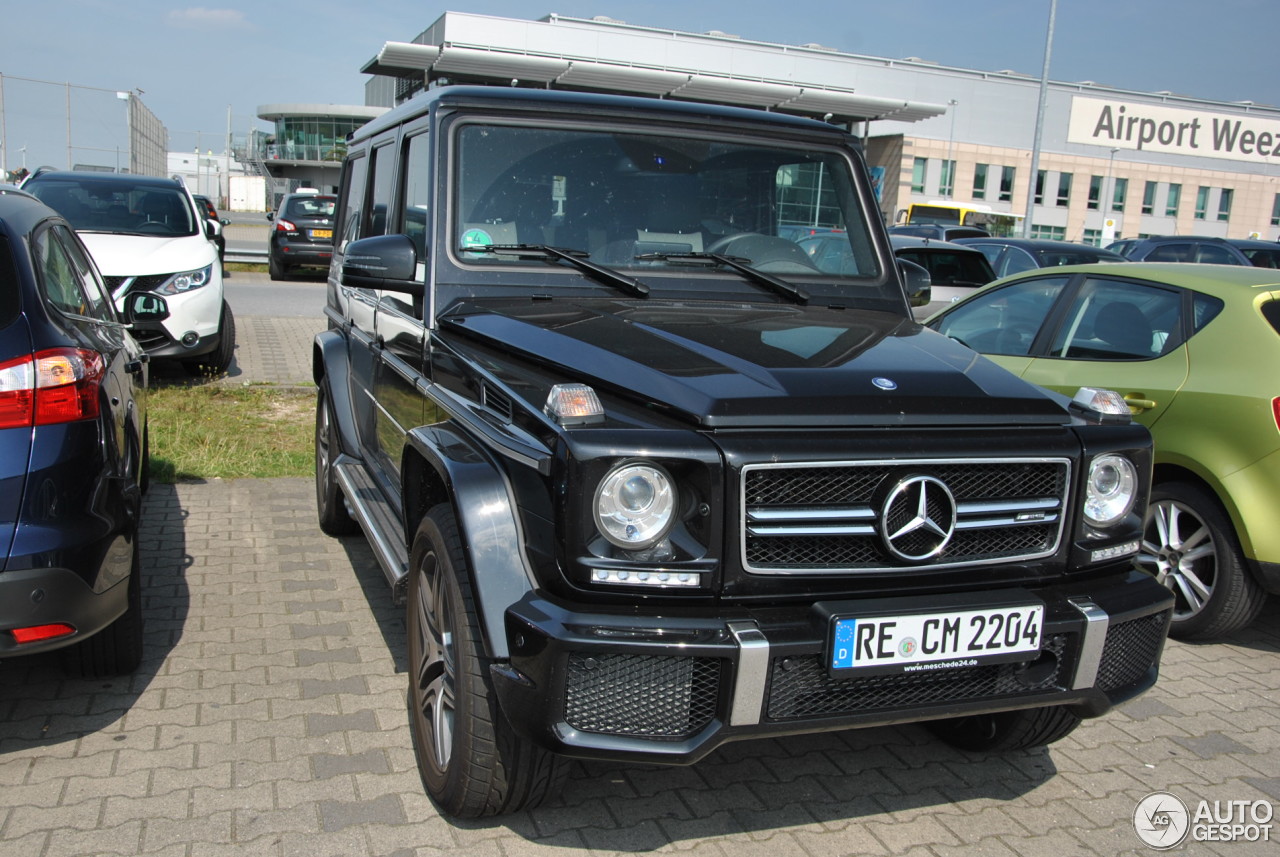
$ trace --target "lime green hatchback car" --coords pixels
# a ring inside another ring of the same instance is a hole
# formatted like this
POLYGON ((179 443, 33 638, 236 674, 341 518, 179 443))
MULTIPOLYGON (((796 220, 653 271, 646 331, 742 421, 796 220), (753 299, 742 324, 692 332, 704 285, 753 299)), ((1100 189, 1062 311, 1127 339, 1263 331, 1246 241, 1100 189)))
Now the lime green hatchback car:
POLYGON ((1071 396, 1081 386, 1105 387, 1122 393, 1136 419, 1150 428, 1155 446, 1155 469, 1145 539, 1137 562, 1172 589, 1177 601, 1171 635, 1183 638, 1209 638, 1242 628, 1257 616, 1269 592, 1280 592, 1280 270, 1198 264, 1136 263, 1123 266, 1096 264, 1035 270, 997 281, 926 320, 926 325, 980 352, 1025 379, 1071 396))

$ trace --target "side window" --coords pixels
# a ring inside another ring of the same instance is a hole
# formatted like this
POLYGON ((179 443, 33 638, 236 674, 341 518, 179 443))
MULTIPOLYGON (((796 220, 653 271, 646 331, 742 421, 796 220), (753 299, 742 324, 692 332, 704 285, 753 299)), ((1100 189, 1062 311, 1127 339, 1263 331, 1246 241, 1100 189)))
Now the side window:
POLYGON ((1240 264, 1237 258, 1227 250, 1219 246, 1206 244, 1204 245, 1199 245, 1197 255, 1196 261, 1201 263, 1220 264, 1240 264))
POLYGON ((33 243, 41 288, 48 304, 65 313, 82 316, 88 315, 88 300, 83 291, 78 274, 60 242, 56 240, 51 229, 47 229, 34 236, 33 243))
POLYGON ((360 237, 360 226, 364 205, 369 158, 361 156, 348 161, 342 190, 340 231, 335 245, 341 251, 345 250, 345 244, 360 237))
POLYGON ((1009 246, 1000 275, 1004 276, 1025 271, 1033 270, 1039 267, 1033 257, 1023 249, 1009 246))
POLYGON ((1068 277, 1052 277, 1028 280, 982 293, 942 318, 936 328, 942 333, 980 352, 1016 356, 1028 356, 1033 341, 1054 303, 1068 282, 1068 277))
POLYGON ((404 218, 402 231, 412 239, 420 261, 425 260, 431 197, 430 176, 430 136, 424 133, 408 139, 405 144, 406 154, 404 164, 403 193, 404 218))
POLYGON ((1149 285, 1102 278, 1089 278, 1077 292, 1051 347, 1050 355, 1074 359, 1099 360, 1123 360, 1150 359, 1165 353, 1178 344, 1181 321, 1181 295, 1178 291, 1149 285))
POLYGON ((1187 243, 1179 244, 1168 244, 1154 248, 1146 257, 1145 261, 1174 262, 1193 262, 1192 253, 1194 245, 1187 243))
POLYGON ((83 252, 79 243, 67 228, 57 224, 52 228, 67 255, 86 296, 86 310, 84 314, 102 321, 117 321, 114 311, 103 285, 83 252))
POLYGON ((362 230, 361 237, 377 236, 386 234, 391 201, 394 188, 393 182, 394 176, 395 148, 391 145, 383 145, 375 150, 373 162, 373 175, 369 178, 372 189, 372 199, 368 214, 368 222, 366 228, 362 230))

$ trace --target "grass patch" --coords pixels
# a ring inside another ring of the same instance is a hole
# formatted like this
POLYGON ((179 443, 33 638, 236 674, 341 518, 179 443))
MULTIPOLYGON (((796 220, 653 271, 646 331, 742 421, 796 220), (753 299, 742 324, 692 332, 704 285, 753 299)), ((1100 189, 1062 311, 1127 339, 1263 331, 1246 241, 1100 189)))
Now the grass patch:
POLYGON ((268 273, 268 264, 262 263, 225 262, 223 266, 224 271, 230 272, 253 273, 268 273))
POLYGON ((150 478, 161 483, 218 478, 312 476, 315 393, 263 387, 225 387, 213 383, 196 386, 153 386, 148 397, 148 418, 151 456, 150 478))

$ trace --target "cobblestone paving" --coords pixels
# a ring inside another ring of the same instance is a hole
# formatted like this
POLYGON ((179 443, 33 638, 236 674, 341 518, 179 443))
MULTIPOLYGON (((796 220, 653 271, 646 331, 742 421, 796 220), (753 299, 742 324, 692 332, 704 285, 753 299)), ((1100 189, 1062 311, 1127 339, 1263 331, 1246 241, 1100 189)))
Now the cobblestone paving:
MULTIPOLYGON (((1135 837, 1130 818, 1139 799, 1166 789, 1185 800, 1280 800, 1280 615, 1275 598, 1253 629, 1214 644, 1169 644, 1157 689, 1046 750, 988 758, 947 749, 913 726, 732 744, 692 768, 577 765, 561 799, 535 811, 481 823, 444 821, 421 791, 406 724, 403 623, 364 539, 331 540, 318 532, 309 480, 281 479, 154 486, 147 502, 144 529, 148 655, 140 672, 129 679, 86 681, 65 678, 54 655, 0 662, 0 856, 29 857, 84 855, 399 857, 457 854, 493 857, 674 853, 711 857, 844 857, 848 855, 1051 857, 1154 854, 1135 837)), ((1273 843, 1188 843, 1173 853, 1241 856, 1280 853, 1273 843)))

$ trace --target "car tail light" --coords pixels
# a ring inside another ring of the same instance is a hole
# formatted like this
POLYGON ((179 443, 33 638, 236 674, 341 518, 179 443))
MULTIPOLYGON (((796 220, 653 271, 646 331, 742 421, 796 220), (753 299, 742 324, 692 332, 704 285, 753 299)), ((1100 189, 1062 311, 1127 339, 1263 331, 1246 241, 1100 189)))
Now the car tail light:
POLYGON ((1273 414, 1278 430, 1280 430, 1280 397, 1278 397, 1273 399, 1272 404, 1273 410, 1273 414))
POLYGON ((55 424, 95 418, 99 415, 99 392, 105 369, 101 355, 86 349, 59 348, 46 350, 0 364, 0 428, 55 424))
POLYGON ((297 227, 291 221, 280 219, 276 221, 276 230, 283 232, 292 232, 297 231, 297 227))
POLYGON ((24 644, 63 637, 76 633, 76 627, 63 623, 52 624, 11 629, 9 632, 18 644, 24 644))

